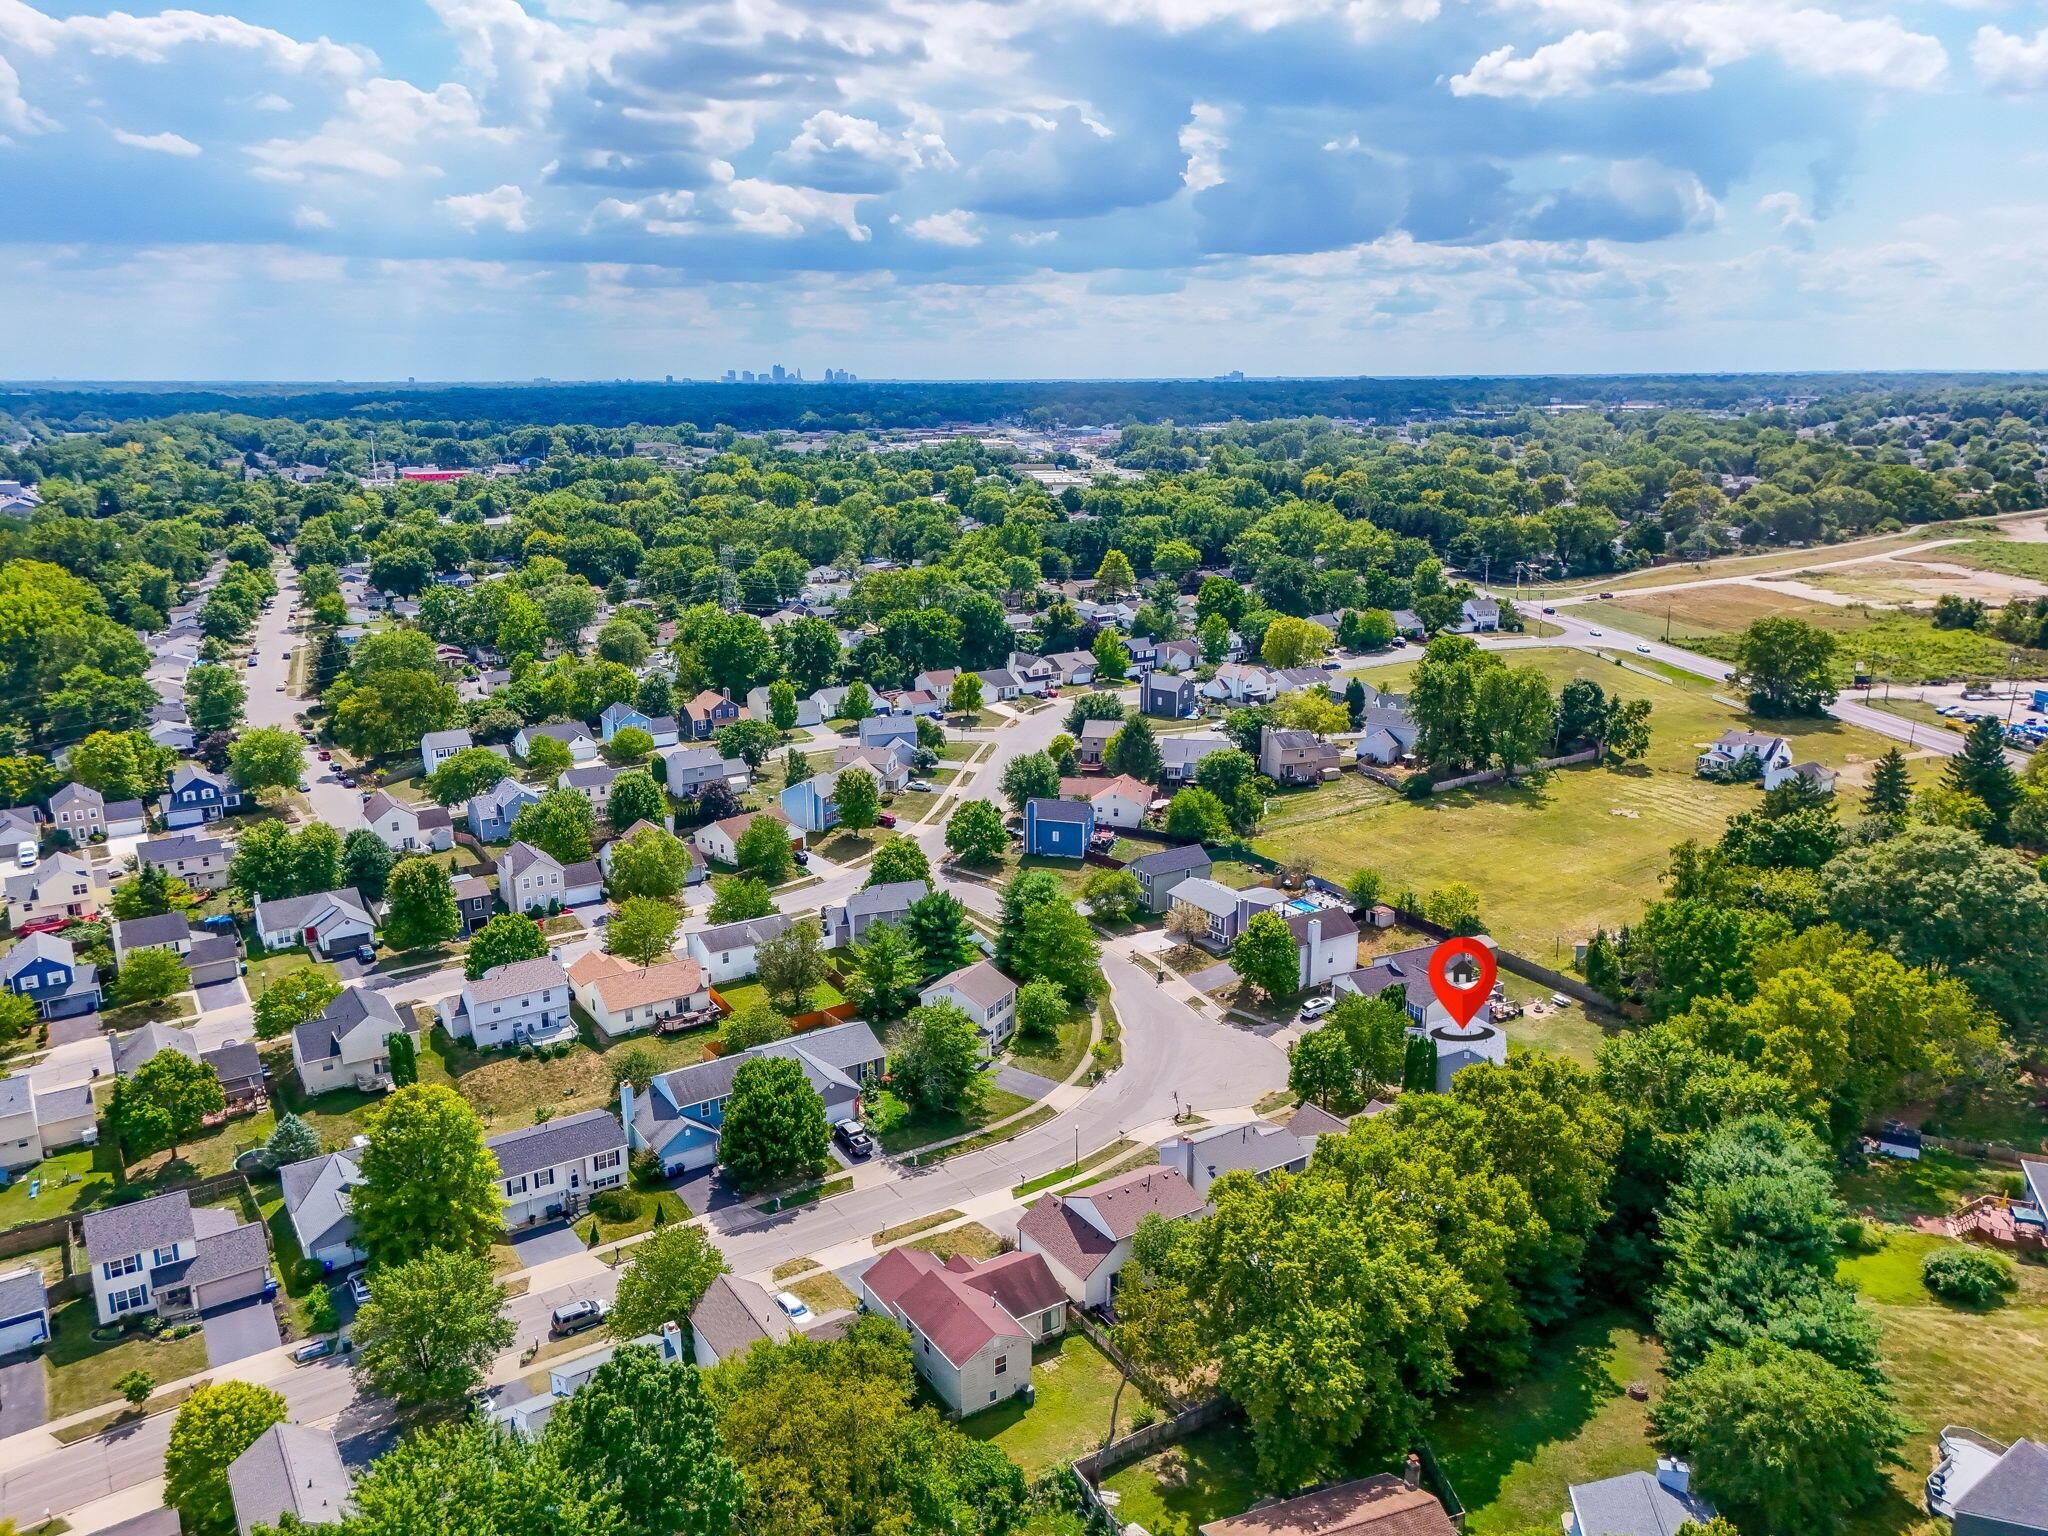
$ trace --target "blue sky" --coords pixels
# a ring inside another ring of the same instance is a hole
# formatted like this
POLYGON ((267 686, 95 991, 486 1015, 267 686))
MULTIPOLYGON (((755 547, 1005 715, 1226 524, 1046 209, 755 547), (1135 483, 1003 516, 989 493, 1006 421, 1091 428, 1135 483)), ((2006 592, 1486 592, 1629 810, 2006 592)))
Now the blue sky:
POLYGON ((2048 6, 2029 0, 1886 5, 1880 0, 465 0, 223 0, 233 10, 115 10, 75 0, 0 1, 0 375, 105 378, 706 377, 730 366, 848 367, 868 376, 1052 376, 2042 366, 2048 331, 2048 6))

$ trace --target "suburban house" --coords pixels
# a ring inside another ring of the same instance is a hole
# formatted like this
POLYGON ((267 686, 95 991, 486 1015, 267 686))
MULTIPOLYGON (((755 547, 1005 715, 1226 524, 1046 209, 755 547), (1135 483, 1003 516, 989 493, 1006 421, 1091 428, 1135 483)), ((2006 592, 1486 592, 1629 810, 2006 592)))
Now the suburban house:
POLYGON ((146 731, 152 744, 168 748, 177 753, 190 753, 196 744, 198 734, 184 717, 181 710, 162 718, 153 718, 146 731))
POLYGON ((580 794, 589 802, 594 816, 600 824, 608 818, 611 789, 623 770, 610 764, 595 763, 569 768, 560 774, 557 781, 558 787, 572 790, 580 794))
POLYGON ((385 1091, 392 1087, 388 1040, 400 1032, 411 1036, 416 1049, 419 1044, 419 1027, 408 1004, 402 1014, 382 991, 352 985, 344 989, 319 1015, 294 1027, 291 1036, 291 1056, 301 1084, 309 1095, 347 1088, 363 1091, 385 1091))
POLYGON ((838 748, 834 755, 833 770, 835 774, 851 767, 862 768, 875 777, 880 791, 884 794, 894 794, 904 789, 911 776, 909 765, 896 750, 853 745, 838 748))
POLYGON ((1949 1425, 1942 1430, 1938 1443, 1940 1462, 1926 1484, 1926 1505, 1930 1513, 1950 1519, 1953 1536, 2037 1536, 2048 1531, 2048 1444, 2024 1438, 2009 1445, 1971 1430, 1949 1425))
POLYGON ((1806 761, 1783 767, 1767 767, 1763 779, 1763 787, 1767 790, 1775 789, 1786 782, 1795 778, 1805 780, 1808 785, 1822 792, 1832 794, 1835 790, 1836 772, 1816 761, 1806 761))
POLYGON ((1083 722, 1075 750, 1077 763, 1084 768, 1100 768, 1109 743, 1122 727, 1122 720, 1088 719, 1083 722))
MULTIPOLYGON (((614 1342, 551 1366, 547 1372, 547 1390, 536 1394, 519 1382, 487 1390, 480 1400, 487 1423, 519 1439, 530 1442, 540 1438, 557 1408, 590 1382, 600 1368, 613 1359, 622 1346, 614 1342)), ((670 1321, 658 1330, 624 1342, 654 1350, 663 1363, 680 1364, 685 1358, 680 1326, 670 1321)))
POLYGON ((679 738, 686 735, 691 740, 707 740, 721 727, 736 722, 741 716, 740 707, 725 694, 706 689, 682 707, 678 716, 679 738))
POLYGON ((0 808, 0 845, 20 853, 35 854, 39 848, 43 830, 43 812, 38 806, 0 808))
POLYGON ((1257 1121, 1243 1124, 1218 1126, 1178 1135, 1155 1144, 1161 1165, 1178 1173, 1204 1201, 1213 1182, 1228 1172, 1245 1171, 1262 1178, 1279 1169, 1297 1173, 1306 1167, 1313 1149, 1314 1136, 1303 1137, 1286 1128, 1257 1121))
POLYGON ((735 1073, 749 1060, 770 1057, 795 1060, 823 1100, 827 1123, 860 1116, 863 1090, 880 1081, 885 1057, 883 1047, 866 1022, 855 1021, 808 1031, 658 1075, 643 1094, 627 1083, 620 1087, 620 1115, 633 1151, 651 1150, 668 1176, 712 1167, 717 1158, 718 1140, 735 1073))
POLYGON ((1151 806, 1153 791, 1149 786, 1125 773, 1108 779, 1074 778, 1060 780, 1061 797, 1088 802, 1094 809, 1097 827, 1124 829, 1142 826, 1151 806))
POLYGON ((870 1308, 890 1316, 909 1332, 915 1367, 955 1417, 970 1413, 1030 1390, 1033 1346, 1064 1331, 1067 1296, 1041 1255, 1019 1251, 979 1263, 961 1254, 946 1261, 920 1249, 897 1247, 884 1254, 861 1275, 861 1297, 870 1308))
POLYGON ((1286 920, 1295 941, 1299 962, 1299 987, 1303 990, 1318 988, 1358 969, 1358 925, 1349 913, 1339 908, 1320 908, 1310 911, 1288 913, 1286 920))
POLYGON ((1261 666, 1236 662, 1226 662, 1218 667, 1213 677, 1201 686, 1200 693, 1204 700, 1225 705, 1257 704, 1271 702, 1278 694, 1277 681, 1273 674, 1261 666))
POLYGON ((302 1252, 326 1272, 342 1271, 367 1261, 368 1254, 355 1244, 355 1229, 348 1193, 364 1181, 353 1149, 320 1155, 286 1165, 279 1170, 284 1204, 302 1252))
POLYGON ((1328 692, 1329 677, 1326 671, 1319 667, 1278 668, 1274 673, 1276 696, 1313 689, 1328 692))
POLYGON ((420 740, 420 754, 423 776, 430 776, 452 756, 475 745, 470 732, 462 728, 425 733, 420 740))
POLYGON ((913 903, 929 894, 930 888, 925 880, 884 883, 853 893, 842 903, 823 906, 820 915, 826 947, 835 949, 860 941, 876 923, 900 923, 913 903))
POLYGON ((1447 1091, 1455 1075, 1469 1066, 1484 1064, 1504 1065, 1507 1055, 1506 1033, 1494 1023, 1490 1004, 1483 1005, 1466 1024, 1460 1025, 1436 999, 1427 973, 1434 945, 1382 955, 1365 968, 1336 976, 1332 982, 1332 996, 1349 993, 1370 996, 1398 987, 1411 1022, 1408 1035, 1429 1040, 1435 1052, 1437 1091, 1447 1091))
POLYGON ((1207 733, 1192 733, 1183 735, 1165 735, 1158 740, 1163 766, 1162 781, 1167 784, 1183 784, 1194 781, 1200 762, 1213 753, 1235 749, 1234 743, 1225 736, 1207 733))
POLYGON ((499 1188, 505 1199, 504 1222, 509 1229, 581 1214, 593 1192, 623 1186, 626 1176, 627 1143, 619 1121, 608 1109, 592 1109, 490 1138, 485 1145, 499 1163, 499 1188))
POLYGON ((567 889, 564 867, 544 851, 524 842, 514 842, 498 862, 499 896, 509 911, 515 913, 544 913, 557 904, 567 905, 567 889))
POLYGON ((914 689, 900 691, 890 698, 890 714, 918 718, 941 719, 945 710, 945 702, 943 698, 923 690, 914 689))
POLYGON ((1409 756, 1414 750, 1420 734, 1419 726, 1404 708, 1368 705, 1360 715, 1360 729, 1354 749, 1357 760, 1381 766, 1390 766, 1409 756))
POLYGON ((785 789, 777 800, 782 814, 799 832, 818 835, 838 825, 839 811, 833 797, 837 786, 838 771, 817 774, 785 789))
POLYGON ((1569 1487, 1570 1509, 1562 1523, 1566 1536, 1672 1536, 1689 1523, 1703 1526, 1716 1517, 1714 1508, 1690 1492, 1690 1470, 1684 1462, 1660 1456, 1655 1474, 1637 1471, 1569 1487))
MULTIPOLYGON (((749 718, 760 721, 772 721, 772 705, 769 686, 763 685, 749 690, 746 696, 746 713, 749 718)), ((815 727, 823 723, 824 718, 819 703, 813 698, 798 695, 795 701, 796 714, 793 724, 796 729, 815 727)))
POLYGON ((520 809, 539 800, 538 792, 508 776, 500 779, 493 788, 468 800, 465 818, 472 835, 484 842, 503 842, 510 838, 512 824, 520 809))
POLYGON ((256 1527, 275 1528, 289 1514, 297 1524, 293 1528, 335 1524, 345 1518, 352 1484, 333 1431, 287 1422, 271 1425, 226 1468, 238 1536, 252 1536, 256 1527))
POLYGON ((1198 710, 1198 696, 1196 684, 1191 677, 1159 671, 1145 673, 1141 684, 1140 709, 1143 714, 1160 718, 1181 719, 1193 716, 1198 710))
POLYGON ((757 970, 757 948, 762 943, 779 936, 790 927, 792 919, 780 912, 714 926, 689 934, 685 942, 688 954, 703 968, 709 984, 716 985, 753 976, 757 970))
POLYGON ((1180 845, 1144 855, 1126 865, 1127 870, 1139 879, 1145 910, 1156 914, 1165 912, 1170 905, 1172 893, 1181 882, 1190 879, 1208 879, 1213 865, 1206 849, 1198 843, 1180 845))
POLYGON ((885 747, 897 742, 905 742, 914 747, 917 741, 917 721, 909 716, 888 715, 869 717, 859 723, 857 738, 859 746, 885 747))
POLYGON ((1015 699, 1021 692, 1020 681, 1004 667, 980 670, 975 674, 982 683, 984 702, 1004 702, 1015 699))
POLYGON ((267 1074, 259 1052, 252 1042, 230 1043, 205 1052, 198 1051, 193 1034, 168 1023, 154 1022, 111 1037, 112 1068, 117 1077, 128 1077, 167 1049, 212 1069, 220 1081, 229 1107, 242 1107, 268 1097, 267 1074))
POLYGON ((1258 758, 1260 773, 1284 785, 1311 785, 1335 778, 1341 770, 1342 756, 1338 747, 1305 730, 1266 726, 1262 728, 1258 758))
POLYGON ((329 958, 352 951, 373 941, 375 924, 367 903, 353 887, 275 900, 257 899, 254 904, 254 921, 264 948, 275 950, 301 946, 329 958))
POLYGON ((1122 642, 1131 661, 1126 676, 1142 675, 1155 669, 1158 652, 1157 642, 1151 637, 1126 633, 1122 642))
POLYGON ((803 847, 805 831, 794 824, 783 811, 771 808, 767 810, 743 813, 697 828, 691 837, 691 845, 705 857, 729 866, 738 866, 738 842, 757 818, 765 817, 783 824, 794 847, 803 847))
POLYGON ((723 784, 737 792, 743 791, 752 783, 752 772, 744 759, 726 757, 714 746, 671 746, 656 753, 656 758, 662 765, 665 785, 670 794, 680 799, 698 799, 714 784, 723 784))
POLYGON ((142 802, 138 800, 107 802, 98 790, 72 781, 58 788, 48 799, 48 819, 53 830, 68 833, 74 842, 85 842, 108 837, 136 836, 146 830, 146 816, 142 802))
POLYGON ((1763 777, 1775 769, 1781 772, 1792 766, 1794 754, 1790 742, 1784 737, 1731 729, 1725 732, 1698 757, 1695 771, 1702 776, 1715 777, 1734 776, 1745 758, 1754 758, 1756 777, 1763 777))
POLYGON ((48 1341, 51 1335, 46 1293, 40 1265, 30 1262, 0 1273, 0 1358, 26 1352, 48 1341))
POLYGON ((614 702, 606 707, 599 719, 599 729, 602 742, 611 743, 620 731, 628 728, 642 730, 651 738, 654 748, 674 747, 680 739, 679 721, 673 716, 652 717, 624 702, 614 702))
POLYGON ((70 851, 56 854, 34 868, 9 877, 4 885, 11 924, 18 928, 30 925, 59 926, 65 919, 90 917, 95 914, 95 901, 101 893, 96 874, 82 857, 70 851))
POLYGON ((1206 1202, 1176 1169, 1150 1166, 1069 1194, 1046 1194, 1033 1203, 1017 1222, 1019 1250, 1043 1257, 1073 1304, 1095 1310, 1110 1305, 1119 1273, 1131 1255, 1132 1239, 1142 1218, 1151 1214, 1172 1222, 1200 1215, 1206 1202))
POLYGON ((1421 1488, 1419 1460, 1411 1455, 1405 1477, 1382 1474, 1318 1489, 1291 1498, 1263 1504, 1240 1516, 1208 1522, 1199 1527, 1200 1536, 1455 1536, 1461 1527, 1454 1524, 1435 1495, 1421 1488))
POLYGON ((1159 643, 1153 661, 1154 670, 1172 673, 1190 673, 1202 664, 1202 652, 1198 643, 1191 640, 1174 640, 1159 643))
POLYGON ((466 982, 460 992, 440 1002, 437 1011, 440 1023, 454 1039, 472 1039, 477 1046, 487 1048, 519 1044, 538 1037, 568 1037, 574 1030, 570 1012, 571 992, 567 972, 551 957, 536 957, 493 967, 478 979, 466 982))
POLYGON ((89 1082, 37 1093, 29 1076, 19 1075, 0 1078, 0 1169, 15 1170, 34 1166, 55 1150, 97 1140, 96 1114, 89 1082))
POLYGON ((613 1039, 651 1029, 658 1021, 710 1006, 709 988, 701 965, 695 959, 671 957, 646 967, 595 949, 578 958, 568 970, 574 996, 602 1032, 613 1039))
POLYGON ((467 937, 490 920, 494 913, 497 901, 495 889, 487 879, 472 874, 455 877, 451 882, 451 890, 460 916, 462 936, 467 937))
POLYGON ((1017 680, 1022 692, 1033 695, 1042 694, 1061 681, 1061 669, 1058 663, 1048 657, 1022 652, 1010 652, 1004 666, 1017 680))
POLYGON ((555 740, 567 748, 573 762, 585 763, 595 761, 599 752, 597 740, 586 725, 578 721, 564 721, 535 726, 523 726, 513 739, 514 752, 522 759, 530 757, 533 742, 544 737, 555 740))
POLYGON ((1281 892, 1265 887, 1237 890, 1205 877, 1183 879, 1171 890, 1169 909, 1188 907, 1203 913, 1207 923, 1207 933, 1198 942, 1218 953, 1229 947, 1254 913, 1284 906, 1287 897, 1281 892))
POLYGON ((102 1325, 139 1314, 177 1315, 258 1297, 270 1279, 269 1249, 261 1222, 240 1223, 237 1212, 221 1207, 194 1207, 187 1192, 176 1191, 86 1214, 82 1223, 97 1315, 102 1325))
POLYGON ((1403 609, 1394 609, 1389 613, 1397 634, 1409 638, 1418 638, 1426 635, 1426 627, 1420 617, 1413 610, 1403 609))
POLYGON ((170 774, 167 792, 157 802, 157 812, 168 830, 181 830, 219 819, 226 811, 239 808, 242 798, 239 788, 226 778, 216 777, 193 765, 180 763, 170 774))
POLYGON ((229 845, 213 837, 179 834, 137 844, 136 853, 139 867, 154 867, 183 882, 194 891, 213 893, 225 887, 230 854, 229 845))
POLYGON ((99 1009, 102 997, 96 964, 77 961, 72 942, 46 931, 27 935, 0 959, 0 979, 9 991, 33 1000, 42 1019, 69 1017, 99 1009))
POLYGON ((1023 848, 1026 855, 1080 859, 1089 851, 1095 832, 1096 814, 1093 805, 1082 801, 1034 797, 1026 801, 1024 812, 1023 848))
POLYGON ((984 959, 928 983, 918 995, 925 1006, 946 1001, 958 1006, 975 1024, 989 1054, 1001 1049, 1015 1032, 1018 985, 1000 971, 991 960, 984 959))
POLYGON ((383 843, 396 854, 448 851, 453 845, 453 830, 450 812, 439 805, 414 805, 396 799, 383 790, 378 790, 362 805, 365 821, 383 843))
POLYGON ((695 1364, 706 1369, 724 1359, 747 1354, 758 1342, 781 1344, 796 1334, 796 1326, 763 1286, 725 1273, 715 1276, 689 1316, 695 1364))
POLYGON ((913 688, 942 699, 946 698, 960 674, 956 668, 920 670, 912 679, 913 688))

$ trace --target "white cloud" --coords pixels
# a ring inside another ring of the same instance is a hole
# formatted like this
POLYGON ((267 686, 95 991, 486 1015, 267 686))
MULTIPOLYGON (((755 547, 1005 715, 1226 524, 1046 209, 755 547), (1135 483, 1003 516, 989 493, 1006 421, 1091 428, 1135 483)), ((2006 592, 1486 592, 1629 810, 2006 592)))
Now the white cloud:
POLYGON ((756 178, 732 179, 725 188, 730 221, 746 232, 778 238, 791 238, 819 225, 841 229, 853 243, 868 242, 872 231, 857 219, 857 195, 794 187, 756 178))
POLYGON ((1192 104, 1189 121, 1180 131, 1178 145, 1188 158, 1182 179, 1187 191, 1198 192, 1222 182, 1221 156, 1229 144, 1225 129, 1228 114, 1222 107, 1199 101, 1192 104))
POLYGON ((981 244, 983 236, 972 214, 956 209, 931 214, 912 221, 907 227, 912 237, 933 243, 956 247, 971 247, 981 244))
POLYGON ((2036 32, 2031 39, 2007 33, 1996 26, 1986 25, 1978 30, 1972 44, 1972 60, 1979 78, 1993 90, 2016 93, 2038 91, 2048 86, 2048 26, 2036 32))
MULTIPOLYGON (((53 125, 50 120, 30 106, 21 94, 18 74, 4 56, 0 56, 0 130, 10 129, 24 133, 38 133, 53 125)), ((4 134, 0 134, 0 142, 5 142, 4 134)))
POLYGON ((308 230, 322 230, 334 228, 334 219, 324 211, 308 205, 302 205, 294 211, 293 222, 296 227, 308 230))
POLYGON ((228 15, 211 15, 189 10, 167 10, 145 17, 124 12, 54 18, 18 0, 0 0, 0 40, 19 44, 31 53, 49 56, 70 42, 81 45, 93 54, 155 64, 167 62, 175 50, 188 47, 212 47, 260 53, 271 65, 292 72, 318 72, 344 79, 362 76, 376 63, 371 50, 321 37, 309 42, 228 15))
POLYGON ((169 131, 148 135, 138 134, 119 129, 111 129, 112 135, 118 142, 137 149, 183 157, 196 157, 202 153, 200 146, 178 134, 169 131))
POLYGON ((837 190, 868 190, 894 184, 904 173, 953 167, 955 162, 936 126, 929 122, 891 129, 874 120, 827 109, 811 114, 776 161, 790 179, 837 190))
POLYGON ((486 224, 496 223, 511 233, 525 232, 529 227, 529 199, 520 187, 506 183, 487 192, 443 197, 436 203, 465 228, 473 231, 486 224))
POLYGON ((398 158, 344 133, 323 132, 301 140, 273 140, 249 147, 248 152, 258 163, 252 173, 260 179, 284 182, 303 181, 309 173, 328 173, 388 180, 403 175, 407 168, 398 158))
POLYGON ((1757 203, 1757 210, 1772 217, 1782 238, 1789 244, 1802 248, 1811 247, 1816 233, 1816 223, 1806 212, 1803 201, 1798 194, 1788 191, 1777 191, 1765 195, 1757 203))
POLYGON ((290 100, 279 94, 272 92, 257 97, 251 104, 254 110, 275 113, 288 112, 293 108, 290 100))

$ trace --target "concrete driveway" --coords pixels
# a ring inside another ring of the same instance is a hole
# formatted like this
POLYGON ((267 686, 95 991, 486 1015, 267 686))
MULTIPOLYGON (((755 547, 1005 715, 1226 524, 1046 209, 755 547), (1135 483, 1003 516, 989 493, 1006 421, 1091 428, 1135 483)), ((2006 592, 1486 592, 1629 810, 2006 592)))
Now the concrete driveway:
POLYGON ((576 1230, 565 1222, 553 1222, 515 1233, 510 1240, 523 1268, 530 1268, 549 1261, 580 1255, 586 1251, 586 1245, 576 1230))
POLYGON ((741 1203, 744 1197, 730 1187, 711 1168, 686 1176, 669 1189, 693 1215, 701 1215, 741 1203))
POLYGON ((47 1417, 45 1373, 41 1359, 36 1356, 9 1356, 0 1366, 0 1439, 43 1426, 47 1417))
POLYGON ((1051 1080, 1008 1064, 1002 1064, 993 1073, 993 1081, 996 1087, 1035 1101, 1052 1092, 1059 1085, 1051 1080))
POLYGON ((217 1367, 277 1348, 282 1342, 273 1306, 259 1297, 209 1310, 201 1316, 209 1366, 217 1367))
POLYGON ((218 1009, 247 1005, 251 1001, 241 978, 237 977, 204 985, 194 989, 198 1012, 203 1015, 218 1009))
POLYGON ((54 1047, 91 1039, 100 1034, 102 1029, 102 1022, 99 1014, 95 1011, 49 1022, 47 1026, 47 1042, 50 1047, 54 1047))

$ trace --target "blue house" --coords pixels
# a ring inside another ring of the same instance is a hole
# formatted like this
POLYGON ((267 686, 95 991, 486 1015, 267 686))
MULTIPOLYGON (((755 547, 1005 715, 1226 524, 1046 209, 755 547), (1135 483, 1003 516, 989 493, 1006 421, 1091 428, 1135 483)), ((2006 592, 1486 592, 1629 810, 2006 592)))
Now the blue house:
POLYGON ((872 747, 887 746, 895 742, 904 741, 914 746, 917 740, 917 721, 913 716, 874 716, 859 722, 858 741, 861 746, 872 747))
POLYGON ((62 1018, 90 1012, 100 1007, 101 993, 95 964, 76 962, 72 943, 47 932, 30 933, 0 960, 0 979, 9 991, 34 1001, 42 1019, 62 1018))
POLYGON ((466 819, 471 833, 483 842, 501 842, 510 840, 512 823, 521 808, 539 800, 539 794, 508 775, 489 791, 471 798, 467 804, 466 819))
POLYGON ((621 729, 637 728, 652 735, 652 720, 630 705, 622 702, 614 702, 605 709, 600 717, 600 727, 601 739, 609 744, 621 729))
POLYGON ((159 813, 170 830, 180 830, 219 819, 226 812, 241 805, 241 792, 231 781, 217 778, 190 764, 181 764, 171 772, 168 792, 157 801, 159 813))
POLYGON ((1092 803, 1048 798, 1035 798, 1027 801, 1025 808, 1024 849, 1025 853, 1053 857, 1080 859, 1085 856, 1095 832, 1095 811, 1092 803))
POLYGON ((792 824, 808 834, 822 833, 837 825, 840 816, 833 796, 838 775, 835 771, 816 775, 784 790, 779 799, 780 808, 792 824))

